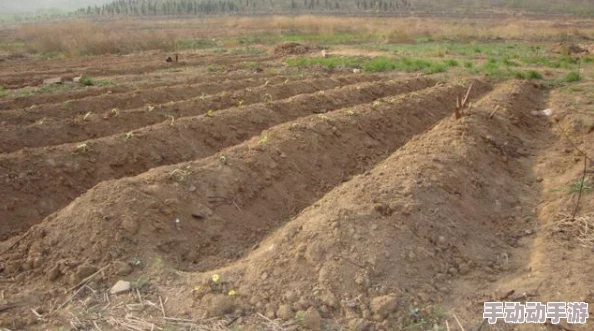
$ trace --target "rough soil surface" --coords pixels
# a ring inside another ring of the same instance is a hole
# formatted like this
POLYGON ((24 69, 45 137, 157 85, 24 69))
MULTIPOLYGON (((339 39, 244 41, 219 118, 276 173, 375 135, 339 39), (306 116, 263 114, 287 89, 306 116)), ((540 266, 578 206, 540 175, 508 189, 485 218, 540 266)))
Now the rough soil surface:
POLYGON ((157 166, 178 163, 211 155, 225 147, 235 145, 274 125, 314 113, 318 110, 330 111, 340 108, 370 102, 378 98, 424 88, 434 84, 433 80, 425 79, 363 83, 352 85, 340 85, 369 79, 362 76, 332 80, 303 82, 302 89, 293 85, 292 94, 302 91, 306 92, 317 89, 325 93, 303 94, 287 99, 256 104, 244 107, 235 107, 199 117, 180 118, 173 125, 169 122, 140 129, 129 135, 119 135, 86 141, 84 149, 77 143, 47 148, 27 149, 14 153, 0 155, 0 180, 8 184, 0 192, 0 199, 7 201, 8 208, 0 211, 0 217, 9 221, 0 226, 3 238, 18 234, 68 203, 101 181, 139 174, 157 166))
POLYGON ((308 46, 293 42, 283 42, 274 46, 271 52, 273 55, 278 56, 298 55, 307 53, 311 50, 308 46))
MULTIPOLYGON (((248 76, 229 83, 234 92, 211 91, 209 106, 200 106, 191 91, 180 91, 178 102, 158 107, 124 89, 110 99, 103 94, 81 95, 76 101, 126 102, 124 95, 137 104, 109 119, 87 117, 88 131, 72 129, 81 140, 54 146, 58 141, 69 142, 59 131, 54 142, 48 132, 31 140, 38 148, 15 147, 12 153, 0 154, 1 205, 0 250, 0 327, 12 330, 189 330, 483 330, 590 330, 591 326, 481 325, 483 301, 584 301, 594 304, 592 269, 594 206, 591 194, 594 168, 594 121, 587 109, 590 81, 575 85, 583 91, 570 97, 563 87, 552 91, 531 82, 512 81, 493 86, 479 80, 439 83, 429 78, 395 78, 386 75, 295 78, 285 83, 279 74, 273 84, 261 81, 261 75, 247 88, 248 76), (452 114, 457 98, 463 97, 472 81, 471 106, 458 119, 452 114), (154 124, 147 106, 178 112, 173 121, 154 124), (552 117, 533 115, 544 108, 552 108, 552 117), (117 128, 110 132, 99 124, 112 121, 117 128), (116 119, 129 119, 135 126, 130 129, 116 119), (576 190, 576 182, 583 179, 582 190, 576 190)), ((15 83, 69 70, 55 60, 27 73, 2 71, 2 79, 15 83)), ((66 132, 82 123, 77 111, 47 116, 53 130, 66 132)), ((87 69, 135 73, 131 59, 115 57, 113 65, 95 63, 87 69)), ((151 93, 184 86, 165 84, 152 87, 151 93)), ((0 113, 28 118, 26 112, 12 109, 0 113)), ((147 58, 137 60, 147 68, 160 66, 147 58)), ((220 61, 232 63, 241 57, 221 57, 220 61)), ((188 58, 200 64, 209 57, 188 58)), ((13 132, 28 132, 16 124, 13 132)))
MULTIPOLYGON (((360 75, 348 77, 322 78, 313 80, 296 78, 292 81, 288 78, 264 80, 257 86, 211 94, 202 93, 197 96, 195 91, 190 97, 177 102, 172 101, 160 104, 148 103, 140 108, 129 109, 109 108, 98 108, 103 110, 96 112, 80 112, 68 114, 63 113, 57 117, 45 117, 30 125, 5 124, 0 136, 4 142, 0 147, 0 151, 9 152, 18 150, 27 147, 36 147, 61 144, 71 142, 77 142, 119 133, 125 134, 139 128, 166 121, 170 124, 183 117, 194 116, 235 106, 242 106, 281 99, 300 94, 314 92, 340 86, 345 84, 377 80, 379 77, 369 75, 360 75), (69 127, 68 132, 60 132, 59 128, 69 127)), ((16 114, 16 121, 21 121, 25 117, 30 115, 16 114)), ((220 91, 216 85, 209 85, 213 91, 220 91)), ((249 86, 258 83, 250 82, 249 86)))

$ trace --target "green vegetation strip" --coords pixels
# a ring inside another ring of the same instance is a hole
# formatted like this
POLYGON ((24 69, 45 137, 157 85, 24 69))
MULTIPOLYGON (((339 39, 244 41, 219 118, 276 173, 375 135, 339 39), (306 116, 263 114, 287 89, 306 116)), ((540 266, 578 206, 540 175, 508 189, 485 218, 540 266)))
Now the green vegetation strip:
POLYGON ((382 57, 367 58, 357 57, 332 57, 328 58, 318 57, 302 57, 300 58, 287 59, 286 62, 289 66, 304 67, 315 66, 317 65, 332 69, 337 68, 345 68, 349 69, 359 68, 366 72, 379 72, 392 71, 417 72, 421 71, 427 74, 445 72, 448 68, 460 65, 456 60, 439 60, 417 59, 402 58, 382 57))

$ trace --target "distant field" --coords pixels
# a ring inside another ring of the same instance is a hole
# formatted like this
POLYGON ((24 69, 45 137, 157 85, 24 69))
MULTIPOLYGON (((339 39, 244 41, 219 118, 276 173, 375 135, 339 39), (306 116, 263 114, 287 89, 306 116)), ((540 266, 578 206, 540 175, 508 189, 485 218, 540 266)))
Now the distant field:
POLYGON ((594 68, 593 21, 571 18, 534 19, 513 17, 501 19, 404 18, 296 15, 292 16, 63 20, 4 25, 0 33, 0 324, 2 330, 268 331, 521 330, 482 323, 482 302, 496 300, 593 301, 590 257, 594 246, 594 176, 594 68))

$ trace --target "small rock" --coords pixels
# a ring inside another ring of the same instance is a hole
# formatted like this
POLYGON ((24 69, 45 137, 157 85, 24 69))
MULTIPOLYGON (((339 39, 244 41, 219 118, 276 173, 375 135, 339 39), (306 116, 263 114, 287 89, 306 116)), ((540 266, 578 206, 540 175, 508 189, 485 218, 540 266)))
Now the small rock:
POLYGON ((117 294, 126 292, 130 290, 131 288, 131 283, 127 281, 121 280, 120 280, 110 289, 110 293, 113 294, 117 294))
POLYGON ((321 331, 322 329, 322 319, 320 315, 316 309, 312 307, 310 307, 303 315, 303 325, 309 329, 313 331, 321 331))
POLYGON ((442 244, 446 243, 446 238, 443 236, 439 236, 438 239, 439 243, 442 244))
POLYGON ((276 316, 286 321, 289 320, 294 317, 294 314, 292 309, 290 305, 286 304, 283 304, 282 306, 281 304, 276 313, 276 316))
POLYGON ((127 263, 121 262, 122 261, 118 261, 114 263, 114 266, 115 274, 119 276, 126 276, 130 274, 133 270, 131 266, 127 263))
POLYGON ((398 301, 395 295, 385 295, 383 296, 376 297, 371 300, 370 307, 371 311, 374 315, 375 319, 379 321, 383 321, 389 314, 395 311, 398 307, 398 301))
POLYGON ((74 77, 73 80, 74 83, 78 83, 82 80, 82 76, 77 76, 79 77, 74 77))

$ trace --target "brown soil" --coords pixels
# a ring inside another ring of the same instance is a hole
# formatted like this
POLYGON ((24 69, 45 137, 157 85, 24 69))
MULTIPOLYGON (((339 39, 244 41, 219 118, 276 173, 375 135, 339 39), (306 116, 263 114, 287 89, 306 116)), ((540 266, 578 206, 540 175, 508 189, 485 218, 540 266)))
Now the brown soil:
POLYGON ((47 118, 61 118, 66 119, 89 113, 101 113, 110 111, 115 108, 120 110, 132 109, 149 105, 155 105, 195 98, 225 91, 230 91, 263 85, 268 80, 270 84, 278 84, 286 81, 289 77, 275 76, 269 78, 265 77, 251 78, 243 80, 229 80, 219 83, 201 82, 196 84, 151 88, 116 94, 108 93, 101 95, 68 101, 63 103, 40 105, 23 110, 11 110, 1 112, 4 124, 25 125, 33 124, 37 121, 47 118))
POLYGON ((230 79, 237 80, 243 80, 256 78, 259 76, 265 79, 274 77, 274 75, 259 73, 240 74, 230 75, 205 74, 193 75, 193 77, 182 79, 178 76, 186 76, 189 74, 183 72, 134 75, 130 75, 125 78, 121 76, 113 77, 119 80, 127 83, 102 87, 98 86, 82 87, 74 83, 69 83, 75 88, 79 88, 71 91, 62 92, 58 93, 33 95, 24 97, 6 98, 0 101, 0 110, 4 110, 26 108, 36 105, 40 105, 52 103, 62 103, 68 101, 106 94, 116 94, 145 89, 178 85, 184 85, 195 84, 207 81, 210 83, 221 83, 230 79))
MULTIPOLYGON (((145 126, 166 121, 170 124, 183 117, 194 116, 234 106, 245 105, 281 99, 300 94, 318 91, 355 83, 380 79, 376 76, 366 76, 358 75, 332 78, 322 78, 315 80, 304 80, 298 77, 294 78, 277 77, 259 82, 250 81, 232 83, 236 87, 261 83, 259 86, 233 91, 195 97, 177 102, 151 105, 150 103, 137 109, 118 110, 115 114, 112 109, 94 114, 89 112, 65 119, 59 118, 46 118, 39 122, 24 127, 17 125, 4 125, 4 129, 0 136, 4 142, 0 147, 0 151, 9 152, 15 151, 25 147, 38 147, 73 142, 78 142, 117 133, 126 133, 145 126), (69 127, 68 131, 60 132, 59 129, 69 127)), ((221 85, 211 84, 207 90, 215 92, 222 89, 221 85)))
MULTIPOLYGON (((458 120, 451 114, 457 98, 465 93, 469 83, 434 85, 432 79, 358 75, 314 78, 308 72, 304 78, 275 75, 275 84, 259 82, 248 89, 240 85, 251 79, 237 79, 234 92, 212 91, 201 107, 189 90, 178 101, 153 110, 171 112, 176 120, 147 126, 153 119, 139 98, 139 108, 123 110, 114 118, 91 115, 84 120, 76 111, 46 119, 49 130, 36 126, 43 135, 29 137, 35 147, 0 155, 0 220, 0 232, 7 240, 0 243, 0 328, 15 330, 188 330, 471 330, 554 330, 544 325, 481 325, 484 301, 584 301, 594 304, 592 250, 594 246, 594 207, 590 185, 594 179, 594 133, 589 80, 550 91, 530 82, 505 82, 494 88, 475 79, 471 105, 458 120), (131 281, 133 290, 120 296, 108 293, 117 280, 131 281), (75 138, 70 145, 46 146, 64 140, 70 127, 75 138), (532 115, 533 110, 554 109, 551 117, 532 115), (586 184, 581 196, 575 188, 582 175, 586 184)), ((91 57, 88 70, 133 70, 133 58, 114 57, 113 68, 91 57)), ((24 75, 2 71, 3 79, 40 77, 60 69, 61 61, 49 62, 24 75)), ((159 65, 144 54, 138 60, 139 68, 159 65)), ((562 325, 559 330, 591 330, 591 325, 562 325)), ((109 105, 109 97, 98 95, 90 97, 109 105)), ((10 141, 4 129, 13 124, 2 126, 2 141, 10 141)), ((239 57, 221 57, 219 61, 238 61, 239 57)), ((187 61, 206 61, 208 57, 197 56, 187 61)), ((30 132, 15 126, 11 133, 30 132)), ((165 84, 150 91, 166 91, 165 84)), ((71 68, 85 65, 76 59, 71 68)), ((130 92, 113 93, 117 99, 130 92)), ((211 85, 219 89, 224 80, 211 85)))
POLYGON ((75 77, 80 75, 99 76, 129 74, 140 74, 152 72, 156 70, 172 68, 172 66, 177 67, 214 65, 235 65, 244 61, 255 62, 271 60, 260 56, 244 55, 231 55, 222 57, 214 55, 186 54, 178 64, 165 63, 163 53, 150 53, 145 55, 107 56, 98 56, 75 60, 69 59, 62 59, 50 61, 37 61, 45 66, 38 66, 35 61, 29 60, 25 61, 15 60, 0 62, 0 85, 10 89, 41 85, 44 79, 55 77, 75 77), (39 67, 31 72, 30 67, 39 67))
POLYGON ((294 55, 305 54, 311 51, 309 47, 298 43, 292 42, 283 42, 274 46, 271 51, 272 54, 278 56, 283 56, 294 55))
MULTIPOLYGON (((338 77, 334 80, 307 81, 301 86, 325 93, 303 94, 289 99, 220 111, 213 115, 177 119, 172 126, 169 122, 137 130, 129 137, 120 135, 87 141, 88 152, 79 148, 79 143, 21 151, 0 156, 0 181, 10 184, 0 190, 0 199, 7 201, 7 208, 0 210, 0 218, 10 220, 0 226, 0 238, 7 238, 27 229, 103 180, 135 175, 161 165, 173 164, 208 156, 226 147, 237 144, 274 125, 312 114, 312 105, 327 111, 373 101, 378 98, 424 88, 435 83, 427 79, 415 79, 406 81, 365 83, 328 90, 341 84, 368 80, 372 77, 353 76, 349 77, 338 77)), ((296 93, 304 89, 296 86, 287 86, 287 90, 296 93)))
MULTIPOLYGON (((135 257, 147 262, 156 254, 163 256, 166 262, 184 270, 203 270, 226 265, 244 255, 269 232, 281 226, 291 217, 352 175, 363 172, 384 156, 403 144, 414 134, 419 133, 450 113, 455 98, 466 90, 462 85, 435 87, 431 89, 374 103, 321 115, 315 115, 273 128, 263 135, 199 161, 154 169, 138 177, 101 183, 74 201, 70 206, 51 216, 43 223, 34 227, 8 252, 5 271, 12 274, 27 270, 28 277, 46 277, 51 269, 57 266, 63 276, 57 282, 69 282, 77 278, 71 275, 82 262, 79 257, 85 256, 88 263, 102 265, 116 259, 127 260, 135 257), (73 238, 67 242, 57 239, 66 232, 73 238)), ((483 93, 487 86, 475 84, 475 93, 483 93)))

